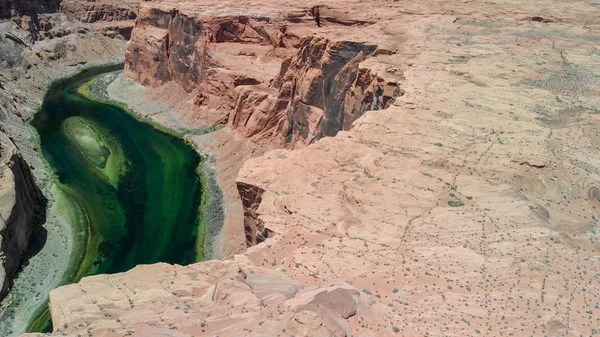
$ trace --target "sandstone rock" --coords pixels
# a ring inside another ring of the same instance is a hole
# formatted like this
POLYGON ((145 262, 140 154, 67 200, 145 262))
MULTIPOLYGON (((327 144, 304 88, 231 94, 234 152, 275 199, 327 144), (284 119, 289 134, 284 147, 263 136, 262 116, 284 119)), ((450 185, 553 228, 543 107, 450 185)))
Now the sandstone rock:
MULTIPOLYGON (((20 267, 22 260, 27 258, 28 249, 30 246, 32 233, 36 232, 39 237, 41 226, 45 221, 46 213, 46 200, 35 183, 29 167, 11 141, 7 136, 0 132, 0 236, 1 240, 0 245, 0 300, 5 297, 11 286, 12 281, 20 267)), ((45 242, 37 242, 37 245, 41 245, 45 242)))
POLYGON ((274 235, 272 231, 264 226, 264 222, 258 218, 258 214, 256 212, 262 200, 262 194, 264 193, 264 189, 237 181, 237 186, 242 202, 244 209, 244 227, 246 238, 246 243, 248 247, 253 246, 264 241, 268 236, 274 235))
POLYGON ((237 219, 224 230, 244 244, 242 213, 275 232, 273 236, 230 259, 186 266, 144 265, 124 274, 93 277, 54 291, 51 300, 57 328, 53 335, 85 333, 90 327, 95 335, 120 336, 130 330, 139 335, 300 336, 327 336, 522 335, 592 335, 597 324, 598 224, 600 165, 598 158, 598 65, 596 10, 588 1, 546 2, 541 0, 489 2, 440 1, 402 2, 347 1, 326 6, 281 1, 207 2, 144 1, 129 49, 128 74, 140 82, 147 81, 149 97, 162 98, 174 107, 170 113, 162 112, 155 120, 175 119, 194 126, 228 122, 229 128, 191 138, 220 159, 216 165, 237 219), (326 100, 337 94, 310 90, 326 83, 320 77, 325 69, 300 62, 287 74, 294 60, 302 60, 302 52, 316 54, 303 60, 329 63, 326 48, 351 45, 378 46, 366 59, 334 72, 340 88, 356 83, 341 99, 356 111, 384 104, 377 91, 394 92, 394 83, 403 90, 387 109, 365 113, 357 119, 344 109, 344 124, 334 137, 319 138, 319 120, 342 123, 340 109, 326 113, 326 100), (262 35, 255 27, 281 27, 284 48, 262 35), (316 6, 320 10, 321 28, 307 12, 316 6), (291 143, 277 141, 292 124, 291 143), (234 86, 238 78, 253 78, 256 82, 234 86), (177 52, 170 53, 171 27, 177 52), (202 104, 193 105, 198 92, 203 94, 202 104), (360 81, 348 81, 346 74, 356 74, 360 81), (243 183, 242 204, 236 182, 243 183), (285 145, 296 150, 271 149, 285 145), (195 34, 200 26, 207 35, 195 34))
MULTIPOLYGON (((242 4, 230 3, 224 12, 213 13, 216 3, 192 3, 178 4, 165 1, 143 3, 127 53, 126 74, 144 85, 158 87, 169 81, 175 81, 187 91, 197 93, 192 110, 208 110, 211 119, 218 123, 226 122, 245 137, 258 141, 271 141, 292 147, 296 143, 307 145, 324 136, 334 136, 338 131, 349 129, 352 123, 366 111, 387 108, 394 97, 402 95, 397 78, 383 78, 360 66, 360 62, 371 56, 387 54, 376 45, 339 39, 335 40, 313 37, 301 39, 298 34, 306 30, 308 8, 294 7, 267 8, 255 13, 245 13, 242 4)), ((352 19, 333 8, 323 7, 321 17, 332 25, 359 26, 370 21, 352 19)))
POLYGON ((398 82, 385 80, 372 73, 367 69, 360 69, 359 64, 377 50, 377 46, 347 41, 333 42, 326 39, 308 38, 302 42, 296 55, 285 61, 280 74, 275 83, 280 89, 278 100, 288 103, 277 105, 284 108, 283 112, 275 109, 274 114, 288 117, 283 131, 288 143, 300 142, 307 145, 324 136, 335 136, 340 130, 348 130, 354 121, 363 115, 365 111, 387 108, 393 98, 402 94, 398 82))
POLYGON ((248 264, 248 260, 240 257, 233 261, 212 261, 185 267, 160 264, 149 266, 139 266, 126 273, 88 277, 76 284, 59 288, 51 293, 52 317, 57 330, 67 334, 75 334, 83 325, 89 333, 102 335, 139 334, 146 336, 190 336, 200 334, 227 336, 238 336, 253 330, 256 336, 276 336, 284 330, 297 336, 341 336, 339 325, 346 326, 343 322, 349 311, 369 310, 365 305, 359 305, 360 292, 347 284, 340 284, 330 287, 302 290, 300 284, 287 278, 280 273, 248 264), (149 320, 163 318, 170 323, 157 325, 151 324, 149 320), (83 294, 87 298, 84 303, 80 300, 83 294), (240 270, 245 270, 246 278, 241 275, 240 270), (230 326, 232 322, 240 323, 235 327, 230 326), (318 310, 312 312, 307 306, 318 310))
POLYGON ((65 14, 70 17, 74 17, 84 22, 92 23, 100 21, 108 22, 113 21, 126 21, 135 19, 138 8, 138 1, 131 0, 121 1, 103 1, 101 2, 93 0, 80 1, 78 0, 63 0, 60 4, 60 12, 65 14))

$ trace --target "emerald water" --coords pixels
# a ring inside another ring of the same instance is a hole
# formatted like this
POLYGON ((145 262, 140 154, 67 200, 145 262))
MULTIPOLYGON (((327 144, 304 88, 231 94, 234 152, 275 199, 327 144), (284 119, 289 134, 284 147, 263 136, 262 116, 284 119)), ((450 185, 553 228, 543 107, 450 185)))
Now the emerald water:
MULTIPOLYGON (((39 133, 43 155, 55 173, 59 188, 65 192, 79 221, 72 226, 81 226, 84 235, 80 235, 74 265, 65 282, 77 282, 81 277, 94 274, 123 272, 139 264, 162 262, 186 264, 202 258, 203 235, 199 231, 199 207, 201 203, 201 187, 198 172, 200 158, 194 150, 182 140, 135 118, 121 108, 87 98, 77 90, 101 71, 87 71, 66 81, 58 82, 49 89, 41 109, 32 122, 39 133)), ((43 330, 48 312, 33 323, 30 330, 43 330)))

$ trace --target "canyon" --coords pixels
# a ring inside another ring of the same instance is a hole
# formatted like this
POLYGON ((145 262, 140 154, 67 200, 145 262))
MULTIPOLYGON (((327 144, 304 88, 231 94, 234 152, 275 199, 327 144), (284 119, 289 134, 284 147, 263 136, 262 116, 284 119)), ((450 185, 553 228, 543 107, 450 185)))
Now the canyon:
MULTIPOLYGON (((56 336, 337 336, 592 335, 600 332, 600 274, 597 208, 600 204, 598 109, 600 76, 598 3, 591 1, 498 0, 479 2, 465 0, 312 2, 155 0, 119 3, 69 0, 23 11, 9 1, 1 2, 4 34, 0 35, 2 143, 2 200, 16 200, 18 181, 26 185, 27 202, 43 206, 44 199, 32 184, 26 165, 49 202, 45 228, 53 229, 56 199, 30 129, 25 126, 43 97, 45 85, 54 79, 97 64, 124 61, 124 72, 106 77, 106 96, 154 122, 175 129, 206 158, 205 166, 214 172, 224 211, 223 225, 211 245, 211 260, 182 266, 163 263, 140 265, 123 273, 92 276, 50 291, 50 311, 56 336)), ((17 206, 1 211, 18 213, 25 237, 41 220, 17 206)))
POLYGON ((30 169, 10 139, 1 133, 2 140, 2 159, 0 173, 2 187, 0 197, 2 201, 2 208, 0 220, 0 235, 2 239, 0 250, 5 257, 0 266, 0 280, 2 284, 0 291, 0 298, 4 298, 8 292, 12 281, 20 266, 21 257, 25 257, 30 241, 33 232, 39 232, 39 228, 45 222, 46 200, 42 193, 36 185, 30 169))

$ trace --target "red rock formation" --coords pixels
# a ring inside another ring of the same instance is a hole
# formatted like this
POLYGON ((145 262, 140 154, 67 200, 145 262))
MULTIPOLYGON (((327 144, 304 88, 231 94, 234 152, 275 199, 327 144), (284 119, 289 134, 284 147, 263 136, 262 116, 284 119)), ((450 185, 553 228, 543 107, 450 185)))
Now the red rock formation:
POLYGON ((262 200, 262 195, 265 191, 262 188, 241 182, 237 182, 237 186, 244 209, 244 227, 246 238, 246 243, 248 247, 253 246, 264 241, 264 240, 274 233, 272 231, 264 226, 264 222, 258 218, 258 214, 256 212, 262 200))
MULTIPOLYGON (((386 81, 359 64, 369 57, 391 52, 378 49, 377 45, 350 41, 301 36, 308 34, 305 28, 311 20, 309 8, 299 10, 291 9, 286 13, 239 14, 233 8, 226 14, 209 14, 196 8, 170 7, 162 2, 142 5, 127 53, 125 71, 128 76, 147 86, 158 87, 169 81, 175 81, 195 97, 193 109, 210 111, 209 118, 213 123, 228 123, 239 133, 258 142, 268 141, 291 147, 297 144, 305 145, 325 136, 332 136, 341 130, 347 130, 353 122, 366 111, 385 108, 394 97, 402 94, 397 81, 386 81)), ((336 25, 362 25, 368 22, 350 19, 323 6, 320 10, 321 20, 336 25)))
POLYGON ((61 12, 71 17, 75 17, 81 21, 91 23, 99 21, 117 21, 132 20, 136 18, 136 14, 138 7, 138 2, 130 0, 115 2, 100 2, 92 0, 85 1, 75 0, 63 0, 60 5, 60 12, 61 12))
POLYGON ((279 90, 278 102, 275 108, 275 114, 287 116, 286 124, 283 130, 287 143, 301 142, 307 145, 324 136, 333 136, 342 130, 348 130, 353 122, 368 110, 378 110, 387 107, 392 99, 402 93, 397 82, 387 82, 368 70, 359 68, 360 63, 377 51, 378 46, 346 41, 337 42, 313 37, 304 39, 297 54, 285 60, 282 66, 280 74, 275 83, 279 90), (277 108, 284 108, 283 112, 277 108))
MULTIPOLYGON (((115 24, 104 28, 107 30, 115 31, 128 39, 132 28, 132 20, 135 19, 138 6, 137 0, 128 0, 116 2, 111 0, 98 1, 94 0, 85 1, 73 0, 27 0, 23 1, 5 0, 0 0, 0 19, 12 19, 20 28, 29 32, 31 40, 60 37, 71 33, 62 29, 58 31, 50 32, 56 25, 61 26, 63 22, 53 16, 60 12, 69 18, 73 18, 83 22, 90 23, 107 20, 115 24)), ((87 28, 79 27, 81 32, 87 32, 87 28)))
POLYGON ((285 137, 285 144, 290 145, 301 143, 307 145, 324 136, 334 136, 339 130, 348 130, 352 123, 366 111, 386 108, 394 97, 402 94, 398 82, 388 82, 367 70, 359 67, 360 62, 377 51, 377 46, 345 41, 335 42, 325 39, 310 37, 302 40, 297 53, 283 61, 280 73, 273 83, 278 92, 262 88, 246 88, 239 92, 237 104, 229 118, 230 124, 244 136, 259 139, 285 137))

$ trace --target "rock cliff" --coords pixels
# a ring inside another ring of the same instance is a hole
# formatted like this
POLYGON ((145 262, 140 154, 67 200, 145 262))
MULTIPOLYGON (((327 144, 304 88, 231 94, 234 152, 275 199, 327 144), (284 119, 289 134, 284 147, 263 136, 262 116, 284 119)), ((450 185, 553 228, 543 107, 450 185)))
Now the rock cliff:
MULTIPOLYGON (((253 13, 235 7, 219 12, 210 4, 191 3, 179 4, 168 2, 145 2, 141 6, 134 33, 128 47, 125 73, 146 86, 157 87, 173 80, 196 98, 190 109, 208 120, 208 124, 226 123, 245 137, 258 141, 273 141, 292 148, 295 144, 307 145, 324 136, 332 136, 341 130, 346 130, 366 111, 386 108, 394 98, 402 94, 397 76, 373 73, 359 64, 367 58, 392 54, 391 50, 379 48, 376 44, 346 40, 343 36, 335 40, 316 37, 304 37, 307 28, 315 25, 310 15, 310 9, 294 6, 288 9, 272 8, 253 13)), ((368 21, 348 19, 342 12, 322 6, 321 18, 332 25, 342 27, 366 25, 368 21)))
POLYGON ((269 229, 264 227, 264 223, 256 212, 259 207, 262 200, 262 194, 264 193, 264 189, 241 182, 237 182, 237 186, 244 210, 244 228, 247 246, 250 247, 265 241, 273 232, 269 229))
POLYGON ((250 234, 250 244, 262 240, 260 227, 272 230, 264 241, 227 260, 186 266, 140 266, 125 274, 86 278, 79 284, 57 289, 51 295, 52 315, 57 324, 54 335, 227 336, 426 336, 591 335, 597 332, 600 264, 598 233, 600 174, 598 120, 600 68, 597 43, 600 37, 596 6, 588 1, 470 1, 452 0, 400 1, 353 1, 301 4, 291 1, 187 1, 153 0, 142 3, 127 55, 129 76, 146 85, 148 91, 180 110, 161 114, 195 126, 226 122, 228 127, 210 134, 190 136, 192 141, 212 147, 218 157, 217 170, 231 176, 241 166, 238 177, 223 181, 243 198, 247 222, 232 228, 250 234), (268 151, 255 143, 287 148, 268 151), (270 40, 279 35, 285 48, 270 40), (358 116, 362 110, 387 107, 358 116), (243 166, 234 159, 251 157, 243 166), (255 145, 239 139, 246 134, 255 145))
POLYGON ((42 193, 35 183, 29 167, 25 162, 11 140, 1 134, 0 141, 0 154, 1 158, 0 167, 0 249, 0 299, 4 298, 9 290, 13 279, 20 267, 22 261, 26 258, 31 236, 34 231, 41 231, 41 225, 45 222, 46 210, 46 200, 42 193))
POLYGON ((0 335, 9 337, 23 332, 28 324, 27 320, 45 301, 45 294, 63 282, 64 275, 69 265, 72 228, 64 208, 59 205, 60 192, 56 189, 51 174, 40 156, 33 130, 27 123, 42 101, 46 86, 53 80, 75 74, 83 68, 105 63, 122 61, 126 39, 133 25, 133 20, 121 20, 120 10, 110 13, 115 8, 131 7, 130 12, 135 13, 138 1, 96 1, 92 7, 79 2, 83 6, 83 11, 76 12, 71 5, 76 1, 38 1, 0 1, 0 146, 2 150, 2 242, 2 298, 14 277, 14 285, 0 305, 0 335), (39 186, 48 201, 46 224, 40 228, 41 216, 39 191, 35 185, 39 186), (27 249, 29 234, 35 224, 41 236, 32 236, 42 240, 27 249), (87 16, 109 21, 83 22, 87 16), (22 257, 38 252, 21 265, 22 257), (93 14, 99 11, 105 11, 102 15, 93 14), (41 247, 45 236, 47 244, 41 247))
POLYGON ((138 1, 126 0, 128 1, 101 1, 89 0, 85 1, 77 0, 63 0, 60 4, 60 12, 66 14, 67 16, 76 18, 81 21, 89 23, 102 22, 129 21, 135 19, 138 7, 138 1))

